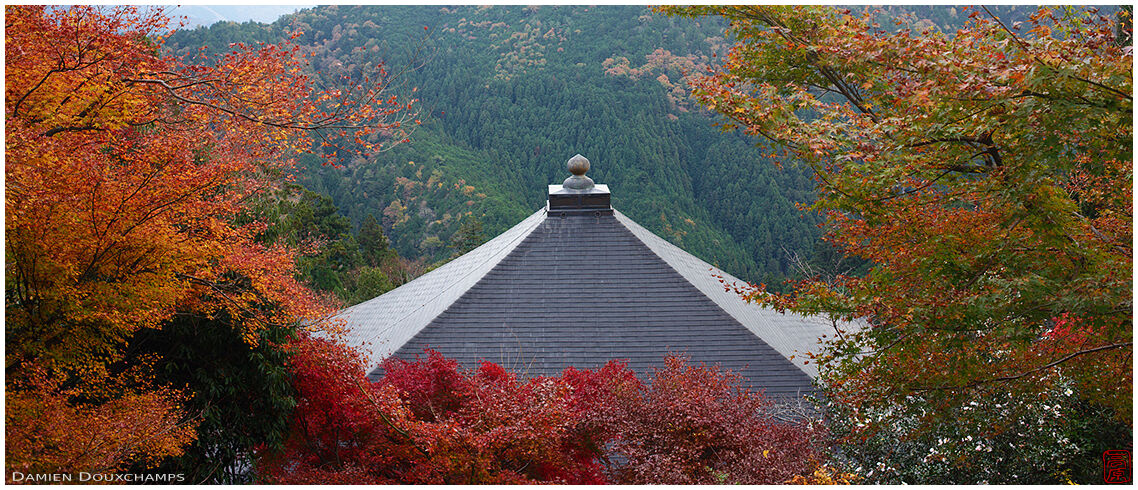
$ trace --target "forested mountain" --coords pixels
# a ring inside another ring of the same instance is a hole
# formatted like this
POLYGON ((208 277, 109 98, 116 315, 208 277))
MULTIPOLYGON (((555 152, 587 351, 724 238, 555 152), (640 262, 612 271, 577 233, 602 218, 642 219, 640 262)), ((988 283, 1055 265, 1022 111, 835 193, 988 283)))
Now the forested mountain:
POLYGON ((819 235, 816 218, 794 206, 812 200, 810 178, 804 171, 763 165, 764 152, 748 137, 718 132, 711 116, 689 101, 684 77, 699 70, 726 48, 720 23, 670 18, 643 7, 547 6, 542 7, 330 6, 302 11, 270 25, 225 23, 176 33, 167 44, 181 53, 192 53, 205 44, 211 51, 224 49, 232 42, 277 42, 287 31, 302 31, 296 42, 313 50, 312 67, 329 85, 335 77, 383 62, 393 70, 420 61, 423 67, 404 76, 430 111, 412 142, 366 158, 345 154, 344 168, 321 167, 316 158, 306 159, 301 185, 330 197, 357 228, 370 213, 379 219, 399 255, 438 261, 453 255, 456 233, 463 222, 481 221, 485 237, 493 237, 543 205, 545 186, 566 178, 565 161, 578 152, 594 164, 589 176, 611 187, 615 207, 657 234, 744 279, 777 284, 789 270, 787 251, 809 256, 819 235), (411 51, 421 43, 426 49, 413 61, 411 51))

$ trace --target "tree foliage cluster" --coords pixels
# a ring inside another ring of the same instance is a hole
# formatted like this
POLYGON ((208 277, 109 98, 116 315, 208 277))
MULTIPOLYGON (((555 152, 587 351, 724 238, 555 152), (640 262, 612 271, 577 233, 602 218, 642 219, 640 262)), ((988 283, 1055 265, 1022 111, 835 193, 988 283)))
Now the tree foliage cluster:
POLYGON ((290 184, 256 201, 238 221, 262 222, 267 224, 255 237, 258 242, 287 246, 298 251, 296 278, 311 289, 325 296, 328 302, 338 305, 355 304, 373 298, 394 288, 421 274, 426 264, 405 259, 392 249, 377 218, 369 213, 359 228, 353 233, 350 221, 341 214, 330 198, 294 184, 290 184))
POLYGON ((694 95, 727 118, 722 127, 764 137, 778 150, 771 155, 806 167, 815 174, 818 199, 812 208, 826 214, 829 242, 870 264, 865 276, 814 277, 797 283, 791 295, 771 295, 759 288, 749 297, 774 306, 861 322, 841 334, 817 358, 854 461, 883 481, 935 482, 989 481, 1060 482, 1067 477, 1096 482, 1094 455, 1114 447, 1129 447, 1132 430, 1132 153, 1132 69, 1128 8, 1109 16, 1095 10, 1041 8, 1014 21, 985 8, 966 10, 964 25, 945 32, 910 17, 881 25, 881 12, 856 13, 832 8, 696 7, 671 9, 680 15, 726 17, 736 44, 722 62, 696 81, 694 95))
POLYGON ((7 6, 6 11, 5 122, 5 233, 6 431, 8 473, 72 473, 76 471, 142 471, 190 465, 192 477, 224 482, 252 447, 281 438, 292 394, 283 365, 286 346, 301 320, 318 319, 330 309, 296 278, 297 247, 283 240, 259 240, 265 221, 244 219, 251 203, 279 189, 296 164, 294 159, 320 141, 329 148, 379 149, 380 140, 358 142, 373 135, 399 141, 401 121, 414 115, 413 99, 392 98, 382 72, 332 90, 317 89, 305 72, 303 55, 290 43, 235 45, 217 56, 198 51, 190 61, 162 55, 162 40, 168 20, 160 10, 120 7, 7 6))
POLYGON ((688 364, 684 358, 671 357, 644 383, 621 363, 613 362, 595 370, 568 369, 560 377, 523 379, 490 362, 470 371, 432 351, 414 361, 386 360, 382 379, 373 383, 367 380, 359 354, 331 342, 311 338, 302 342, 291 364, 299 400, 284 450, 264 452, 258 463, 264 482, 291 484, 318 483, 364 484, 402 483, 457 484, 571 483, 576 484, 617 483, 635 484, 784 483, 795 477, 807 478, 822 459, 822 428, 806 419, 780 420, 770 400, 741 388, 738 377, 710 366, 688 364))

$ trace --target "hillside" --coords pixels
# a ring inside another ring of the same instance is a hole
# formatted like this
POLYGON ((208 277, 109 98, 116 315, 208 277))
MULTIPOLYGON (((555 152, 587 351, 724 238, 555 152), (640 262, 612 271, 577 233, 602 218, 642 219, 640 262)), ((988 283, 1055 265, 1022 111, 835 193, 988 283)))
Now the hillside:
POLYGON ((258 22, 273 22, 282 15, 290 14, 311 6, 289 5, 180 5, 169 9, 169 14, 178 22, 185 21, 187 27, 207 26, 217 22, 241 21, 250 20, 258 22))
POLYGON ((464 219, 479 218, 487 237, 496 235, 543 205, 545 186, 567 177, 563 162, 578 152, 594 163, 590 176, 613 189, 614 206, 659 235, 742 278, 776 284, 789 272, 788 251, 808 255, 818 238, 817 220, 794 206, 812 200, 810 178, 801 171, 764 165, 762 150, 746 137, 718 132, 711 117, 688 100, 684 78, 724 49, 721 24, 668 18, 642 7, 463 7, 329 6, 298 12, 271 25, 224 23, 175 34, 168 44, 182 52, 206 44, 217 50, 231 42, 278 41, 286 30, 303 30, 297 43, 314 47, 312 69, 324 76, 382 62, 393 68, 407 64, 410 49, 422 41, 428 48, 424 66, 405 80, 432 111, 411 143, 365 159, 354 155, 342 169, 318 166, 312 157, 300 183, 329 196, 357 227, 369 213, 379 218, 395 249, 403 256, 442 260, 452 254, 448 244, 464 219))

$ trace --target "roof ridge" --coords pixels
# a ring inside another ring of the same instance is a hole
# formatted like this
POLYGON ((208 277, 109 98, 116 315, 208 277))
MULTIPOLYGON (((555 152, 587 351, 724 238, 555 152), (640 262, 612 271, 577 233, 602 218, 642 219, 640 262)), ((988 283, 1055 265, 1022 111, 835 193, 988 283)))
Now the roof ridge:
POLYGON ((440 314, 479 281, 467 281, 472 276, 479 279, 509 255, 526 237, 544 221, 546 210, 542 208, 500 235, 469 252, 380 296, 342 310, 335 316, 357 325, 369 323, 360 319, 352 320, 352 316, 361 315, 383 321, 379 328, 361 332, 356 329, 351 329, 354 339, 350 339, 350 344, 361 346, 398 328, 405 328, 403 334, 388 336, 389 348, 371 352, 369 361, 374 364, 391 354, 400 346, 429 324, 432 319, 440 314), (434 280, 445 277, 456 268, 463 273, 451 277, 442 288, 435 288, 434 280), (442 308, 433 314, 423 315, 428 306, 441 304, 442 308), (407 325, 407 320, 421 315, 418 324, 407 325), (412 300, 412 308, 398 308, 408 299, 412 300), (431 289, 427 294, 417 294, 421 289, 431 289), (445 296, 454 296, 444 302, 437 301, 445 296), (382 310, 370 314, 370 310, 382 310), (454 294, 457 288, 462 290, 454 294))

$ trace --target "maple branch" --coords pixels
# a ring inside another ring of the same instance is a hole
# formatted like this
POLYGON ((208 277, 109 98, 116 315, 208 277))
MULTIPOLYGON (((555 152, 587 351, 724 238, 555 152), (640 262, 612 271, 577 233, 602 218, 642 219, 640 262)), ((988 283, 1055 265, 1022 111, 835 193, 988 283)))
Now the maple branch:
MULTIPOLYGON (((151 209, 120 233, 122 239, 125 239, 133 230, 155 218, 164 212, 166 208, 174 205, 198 193, 216 185, 215 180, 210 180, 164 203, 160 203, 151 209)), ((94 253, 89 264, 79 278, 82 279, 90 278, 93 273, 94 268, 104 256, 122 241, 121 239, 111 243, 104 248, 94 253)), ((108 224, 108 230, 110 225, 114 220, 108 224)))
POLYGON ((759 135, 777 144, 783 145, 793 151, 799 150, 802 147, 791 140, 781 140, 772 135, 767 131, 756 125, 747 122, 739 118, 733 116, 730 118, 746 126, 745 130, 750 130, 759 135))
POLYGON ((819 64, 820 58, 817 54, 812 52, 809 57, 818 69, 820 74, 836 86, 839 92, 844 97, 861 112, 869 116, 874 123, 880 123, 879 118, 873 110, 864 104, 864 100, 860 95, 855 88, 851 86, 842 78, 840 74, 829 68, 819 64))
POLYGON ((855 200, 859 200, 861 199, 849 194, 825 177, 824 172, 820 171, 815 164, 812 163, 810 164, 815 176, 816 176, 821 180, 830 188, 836 191, 842 195, 848 198, 855 200))
MULTIPOLYGON (((240 118, 252 123, 281 128, 288 130, 316 131, 321 130, 381 130, 381 128, 401 128, 401 123, 411 117, 406 115, 393 124, 370 125, 366 124, 327 124, 323 122, 340 121, 339 113, 334 113, 313 124, 305 124, 294 122, 276 122, 266 119, 251 116, 243 111, 222 106, 212 102, 186 97, 178 92, 178 87, 158 78, 126 78, 125 82, 158 85, 175 99, 193 106, 198 106, 216 110, 234 117, 240 118)), ((257 102, 245 101, 259 105, 266 105, 270 102, 257 102)), ((337 109, 343 111, 343 105, 337 109)))
POLYGON ((983 143, 979 138, 966 136, 958 136, 960 137, 940 138, 914 143, 909 145, 910 148, 916 148, 941 143, 983 143))
POLYGON ((97 130, 104 131, 107 129, 94 126, 67 126, 65 127, 56 127, 41 134, 42 137, 52 137, 57 134, 64 132, 77 131, 90 131, 97 130))
MULTIPOLYGON (((817 69, 818 73, 835 87, 836 91, 852 104, 862 113, 866 115, 875 123, 880 123, 878 116, 871 108, 865 105, 864 100, 853 86, 846 82, 843 76, 832 68, 821 64, 821 57, 815 52, 809 52, 806 56, 808 60, 817 69)), ((783 38, 796 44, 806 45, 810 44, 790 34, 790 29, 773 17, 762 13, 737 7, 731 8, 737 17, 753 19, 770 26, 783 38)))
POLYGON ((1018 374, 997 377, 984 380, 979 380, 968 384, 956 386, 924 387, 913 388, 915 392, 920 393, 931 391, 945 391, 969 389, 983 385, 998 382, 1014 381, 1058 366, 1063 363, 1084 355, 1104 351, 1132 347, 1132 342, 1121 342, 1123 343, 1111 344, 1077 351, 1041 366, 1018 374))
POLYGON ((960 173, 981 174, 989 172, 989 168, 985 166, 967 165, 960 165, 947 165, 941 168, 951 171, 960 173))
MULTIPOLYGON (((986 259, 982 265, 975 271, 970 279, 962 286, 956 289, 961 290, 966 290, 972 287, 986 272, 990 270, 995 263, 998 254, 991 254, 986 259)), ((1017 228, 1026 218, 1026 216, 1020 216, 1009 226, 1004 231, 1003 235, 1004 247, 1011 239, 1011 232, 1017 228)))
POLYGON ((61 68, 59 69, 50 69, 39 82, 29 90, 23 94, 20 97, 13 106, 12 113, 12 117, 18 116, 20 107, 29 95, 34 92, 54 74, 65 70, 61 68))
POLYGON ((825 93, 830 93, 834 94, 841 95, 838 91, 830 87, 807 82, 804 85, 808 88, 816 89, 824 93, 820 95, 825 95, 825 93))
MULTIPOLYGON (((1077 100, 1069 100, 1043 93, 1037 92, 1030 90, 1024 90, 1018 94, 1010 97, 1015 98, 1020 98, 1031 97, 1043 99, 1049 101, 1058 101, 1087 106, 1099 109, 1110 110, 1112 107, 1107 103, 1103 102, 1097 103, 1087 99, 1080 95, 1074 95, 1077 100)), ((960 99, 962 100, 972 101, 985 100, 983 99, 968 99, 960 99)))
POLYGON ((879 198, 866 199, 871 202, 883 202, 919 192, 931 186, 955 170, 952 168, 948 168, 936 177, 927 181, 926 183, 918 187, 895 194, 879 198))
POLYGON ((355 383, 357 387, 373 406, 381 420, 393 430, 407 439, 415 449, 425 456, 430 456, 429 452, 418 445, 412 436, 404 429, 398 426, 387 417, 376 400, 364 388, 357 379, 355 383))
POLYGON ((258 312, 251 310, 235 299, 226 294, 219 283, 200 278, 184 273, 174 273, 176 278, 187 280, 193 283, 206 286, 224 298, 250 317, 251 319, 260 323, 266 326, 283 326, 281 324, 261 318, 263 316, 258 312))
MULTIPOLYGON (((995 15, 985 6, 980 6, 1016 43, 1024 53, 1029 55, 1040 64, 1056 72, 1062 72, 1047 63, 1031 52, 1028 46, 995 15)), ((1127 100, 1132 100, 1132 95, 1101 83, 1068 73, 1063 75, 1068 77, 1091 85, 1099 89, 1123 98, 1127 100)))
POLYGON ((888 344, 882 347, 866 351, 860 351, 849 355, 849 357, 864 356, 876 355, 888 350, 897 345, 904 340, 908 339, 910 335, 906 333, 900 335, 894 340, 888 344))
POLYGON ((1020 374, 1005 376, 994 378, 990 381, 1010 381, 1022 378, 1035 373, 1058 366, 1058 365, 1077 357, 1087 354, 1103 351, 1123 348, 1132 346, 1132 342, 1123 342, 1116 344, 1111 344, 1094 348, 1081 350, 1070 354, 1040 367, 1020 374))
POLYGON ((1126 247, 1124 242, 1120 242, 1104 234, 1091 224, 1091 220, 1077 212, 1072 212, 1073 215, 1078 218, 1085 221, 1088 227, 1094 235, 1114 248, 1121 253, 1129 255, 1133 249, 1126 247))
POLYGON ((319 129, 362 129, 375 128, 375 126, 346 124, 342 125, 330 124, 302 124, 290 122, 276 122, 255 117, 240 111, 222 106, 214 103, 187 97, 177 93, 177 87, 169 84, 167 81, 159 79, 126 79, 125 81, 132 83, 150 84, 159 86, 165 89, 170 96, 183 103, 205 107, 258 124, 285 129, 295 129, 309 131, 319 129))
MULTIPOLYGON (((990 163, 989 167, 1002 167, 1002 159, 999 153, 999 147, 992 138, 993 132, 990 131, 978 137, 972 136, 962 136, 934 139, 908 145, 911 148, 917 148, 934 144, 943 143, 961 143, 969 146, 975 149, 982 147, 981 151, 971 156, 970 159, 983 155, 988 155, 987 159, 990 163)), ((970 173, 985 173, 985 169, 971 166, 955 165, 941 167, 943 168, 970 173)))
POLYGON ((91 77, 87 77, 82 80, 66 97, 60 101, 54 113, 54 114, 58 114, 59 110, 71 100, 74 94, 78 93, 85 85, 93 79, 91 77))
POLYGON ((54 74, 70 71, 77 71, 102 62, 108 58, 108 54, 85 62, 82 61, 82 53, 81 51, 74 66, 67 66, 66 60, 61 58, 58 63, 59 67, 51 69, 45 74, 43 78, 30 89, 21 96, 13 106, 12 115, 14 117, 18 115, 20 106, 26 99, 30 95, 37 90, 54 74))
MULTIPOLYGON (((154 178, 164 169, 164 165, 158 165, 152 172, 148 173, 129 195, 120 200, 120 202, 113 213, 111 220, 107 222, 102 233, 98 230, 97 226, 92 226, 96 229, 94 231, 101 243, 103 238, 110 229, 112 225, 118 221, 121 216, 126 203, 139 194, 143 189, 147 187, 154 178)), ((92 217, 92 224, 96 225, 94 217, 92 217)), ((90 206, 94 211, 94 205, 90 206)))

